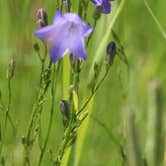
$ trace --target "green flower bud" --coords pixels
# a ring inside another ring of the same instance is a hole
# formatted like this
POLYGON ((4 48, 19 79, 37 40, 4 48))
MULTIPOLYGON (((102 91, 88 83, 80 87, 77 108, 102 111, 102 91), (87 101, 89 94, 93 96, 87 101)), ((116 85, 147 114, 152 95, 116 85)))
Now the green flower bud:
POLYGON ((96 7, 93 14, 93 18, 96 20, 100 18, 102 10, 102 6, 96 6, 96 7))
POLYGON ((11 59, 8 65, 8 73, 7 77, 10 79, 13 77, 15 68, 15 61, 12 59, 11 59))

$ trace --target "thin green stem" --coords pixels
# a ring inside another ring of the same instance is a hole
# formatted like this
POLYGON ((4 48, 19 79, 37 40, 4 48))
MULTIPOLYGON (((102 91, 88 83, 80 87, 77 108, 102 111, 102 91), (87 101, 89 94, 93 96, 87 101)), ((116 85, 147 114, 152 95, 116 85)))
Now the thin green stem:
POLYGON ((9 114, 11 107, 11 79, 9 76, 8 81, 8 102, 6 111, 5 115, 4 126, 2 133, 2 140, 0 146, 0 157, 1 155, 2 150, 3 146, 3 143, 5 135, 7 123, 7 119, 9 118, 9 114))
POLYGON ((82 16, 82 2, 83 1, 79 0, 78 5, 78 14, 81 18, 82 16))
POLYGON ((83 19, 86 23, 87 21, 87 13, 89 1, 90 0, 86 1, 84 0, 82 1, 84 5, 84 12, 83 19))
POLYGON ((58 155, 56 159, 55 164, 56 166, 60 166, 61 164, 62 159, 65 152, 65 150, 67 146, 68 141, 69 141, 71 130, 72 128, 71 127, 72 123, 70 119, 69 125, 66 129, 64 135, 64 137, 61 145, 58 151, 58 155))
POLYGON ((4 126, 3 135, 5 135, 6 128, 7 122, 7 120, 11 106, 11 80, 12 79, 8 78, 8 101, 6 113, 5 118, 4 126))
POLYGON ((57 80, 58 74, 60 63, 59 61, 57 68, 57 71, 54 63, 53 73, 52 86, 51 94, 52 96, 52 101, 50 113, 50 116, 48 128, 45 141, 42 147, 39 159, 38 166, 40 166, 45 152, 46 146, 47 146, 50 133, 53 119, 54 108, 55 106, 54 107, 55 99, 55 94, 57 93, 55 93, 57 85, 57 80), (55 71, 56 69, 56 73, 55 71))
POLYGON ((94 22, 93 29, 90 35, 87 40, 86 44, 86 48, 87 48, 92 37, 94 33, 96 26, 97 21, 95 19, 94 22))
POLYGON ((63 1, 65 0, 61 0, 60 10, 62 11, 63 9, 63 1))
POLYGON ((74 85, 74 89, 75 88, 77 93, 78 93, 79 81, 80 69, 81 71, 80 67, 81 63, 77 58, 75 61, 73 72, 74 73, 70 76, 72 76, 72 84, 74 85))
POLYGON ((120 148, 121 148, 121 145, 120 144, 114 136, 113 134, 105 124, 97 118, 92 115, 90 116, 96 123, 97 121, 97 124, 101 126, 106 132, 110 138, 111 140, 112 141, 113 141, 116 146, 120 148))
POLYGON ((44 64, 45 62, 42 63, 41 73, 40 80, 40 84, 38 94, 37 100, 34 105, 33 108, 32 114, 28 129, 27 134, 27 142, 30 138, 30 136, 32 128, 36 114, 37 113, 39 104, 42 100, 45 93, 44 94, 45 91, 45 89, 43 93, 41 93, 42 87, 43 76, 44 68, 44 64))
POLYGON ((148 11, 152 17, 156 24, 159 30, 164 38, 165 40, 166 38, 166 33, 164 29, 154 14, 151 8, 146 0, 144 0, 144 3, 148 11))
MULTIPOLYGON (((45 48, 45 52, 41 62, 42 62, 40 77, 38 93, 36 102, 34 104, 32 111, 31 120, 30 118, 29 125, 27 130, 26 139, 24 145, 25 154, 24 159, 24 165, 29 164, 27 163, 31 164, 30 163, 29 159, 30 147, 32 148, 33 142, 34 140, 32 140, 31 136, 33 133, 35 125, 35 123, 38 113, 41 114, 41 108, 43 103, 43 99, 45 94, 47 90, 49 85, 49 81, 44 79, 45 66, 47 54, 47 46, 45 42, 44 44, 45 48)), ((48 67, 48 70, 47 77, 49 77, 51 68, 51 60, 48 67)), ((35 139, 37 137, 33 138, 35 139)))
POLYGON ((122 145, 121 146, 121 142, 120 144, 119 141, 117 139, 106 125, 106 124, 101 121, 101 120, 97 118, 92 115, 90 117, 96 122, 97 122, 98 125, 102 127, 110 138, 111 142, 115 143, 113 144, 116 145, 118 149, 121 154, 123 161, 125 161, 126 160, 124 152, 124 149, 122 145))
POLYGON ((99 88, 105 79, 108 73, 109 73, 109 69, 108 71, 107 69, 104 75, 98 84, 92 92, 82 107, 77 113, 77 116, 79 116, 82 111, 86 108, 88 104, 91 100, 95 94, 96 92, 99 88))
POLYGON ((16 127, 10 115, 11 114, 8 114, 8 118, 12 128, 13 128, 14 134, 15 136, 16 134, 16 127))
MULTIPOLYGON (((10 123, 12 128, 13 128, 14 133, 16 133, 16 127, 9 113, 8 115, 8 119, 10 123)), ((0 111, 7 111, 5 109, 4 102, 3 104, 1 97, 0 100, 1 98, 1 102, 0 105, 1 103, 0 107, 0 111)))
POLYGON ((57 2, 56 6, 57 10, 59 10, 60 4, 59 0, 57 0, 57 2))
POLYGON ((71 3, 70 0, 66 0, 67 4, 67 11, 70 12, 71 7, 71 3))

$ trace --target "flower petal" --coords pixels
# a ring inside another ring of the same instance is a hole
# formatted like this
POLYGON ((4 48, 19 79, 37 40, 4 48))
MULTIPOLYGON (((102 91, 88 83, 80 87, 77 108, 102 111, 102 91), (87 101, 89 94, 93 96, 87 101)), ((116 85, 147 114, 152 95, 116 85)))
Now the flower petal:
POLYGON ((57 61, 63 57, 68 51, 68 49, 63 46, 65 45, 62 45, 60 41, 56 43, 53 43, 50 47, 50 53, 51 61, 53 62, 57 61))
POLYGON ((83 21, 81 19, 77 14, 73 13, 68 13, 64 14, 65 19, 69 22, 74 22, 74 23, 79 25, 83 25, 83 21))
POLYGON ((63 17, 63 13, 62 15, 61 11, 58 10, 55 14, 53 21, 54 24, 58 24, 56 23, 59 22, 63 20, 64 18, 63 17))
POLYGON ((71 44, 70 43, 70 48, 69 48, 71 52, 74 56, 77 56, 79 60, 85 60, 87 58, 86 53, 85 44, 84 43, 84 39, 82 38, 80 39, 79 37, 76 42, 71 44))
POLYGON ((85 37, 90 35, 90 34, 93 30, 93 28, 92 27, 88 25, 84 25, 83 28, 83 36, 85 37))
POLYGON ((66 22, 63 17, 62 13, 59 11, 57 11, 54 17, 54 19, 53 24, 42 28, 36 31, 35 32, 34 34, 39 38, 43 40, 48 40, 54 36, 58 33, 58 29, 60 29, 59 27, 63 26, 66 22))
POLYGON ((48 40, 50 36, 54 30, 54 25, 50 25, 48 26, 47 26, 38 30, 37 30, 33 33, 39 38, 43 40, 48 40))
POLYGON ((50 54, 52 62, 54 62, 62 58, 69 50, 69 46, 68 46, 71 41, 70 42, 69 30, 68 30, 70 26, 70 23, 65 23, 67 24, 64 24, 60 25, 62 24, 55 26, 57 27, 54 31, 54 32, 50 38, 49 37, 50 47, 50 54))
POLYGON ((90 0, 97 6, 101 6, 102 4, 102 0, 90 0))
POLYGON ((66 48, 68 48, 71 54, 72 52, 73 56, 77 56, 79 60, 85 60, 86 58, 86 52, 84 42, 84 37, 80 30, 81 27, 78 25, 76 25, 71 22, 69 22, 66 27, 66 28, 63 32, 61 36, 62 37, 63 35, 63 39, 64 39, 62 43, 60 44, 62 45, 66 48))
POLYGON ((104 14, 110 13, 111 9, 111 5, 109 1, 103 1, 102 6, 103 8, 102 13, 106 13, 104 14))

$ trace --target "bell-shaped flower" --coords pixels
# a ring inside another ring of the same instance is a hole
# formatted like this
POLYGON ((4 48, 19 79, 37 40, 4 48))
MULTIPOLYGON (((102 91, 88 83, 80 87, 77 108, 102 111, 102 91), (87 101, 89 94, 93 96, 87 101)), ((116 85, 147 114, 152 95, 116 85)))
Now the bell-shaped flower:
POLYGON ((91 0, 92 2, 93 3, 94 3, 96 7, 102 7, 102 13, 107 14, 111 12, 111 5, 110 1, 114 1, 112 0, 91 0))
POLYGON ((35 35, 42 40, 47 41, 49 44, 50 51, 51 61, 54 62, 62 58, 65 54, 69 52, 80 60, 85 60, 87 56, 86 54, 86 50, 84 42, 84 38, 89 35, 92 31, 92 28, 88 25, 86 25, 78 15, 74 13, 69 13, 63 14, 59 11, 57 11, 54 18, 53 23, 52 25, 49 25, 35 31, 35 35))

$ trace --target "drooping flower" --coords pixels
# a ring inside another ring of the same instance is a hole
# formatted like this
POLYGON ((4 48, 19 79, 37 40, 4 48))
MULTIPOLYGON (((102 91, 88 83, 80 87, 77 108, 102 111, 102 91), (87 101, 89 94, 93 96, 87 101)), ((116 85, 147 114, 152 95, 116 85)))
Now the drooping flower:
POLYGON ((96 7, 102 7, 102 13, 107 14, 111 12, 111 5, 110 1, 115 1, 113 0, 91 0, 92 2, 93 3, 94 3, 96 7))
POLYGON ((107 55, 106 56, 106 62, 107 66, 109 66, 113 63, 115 56, 117 52, 116 43, 113 41, 111 41, 107 46, 106 51, 107 55))
POLYGON ((36 30, 34 34, 39 38, 48 42, 49 43, 51 60, 54 62, 60 59, 68 52, 69 52, 80 60, 85 60, 87 56, 84 42, 84 38, 89 35, 92 31, 92 28, 88 25, 84 24, 82 20, 77 14, 71 13, 62 14, 60 11, 56 11, 58 12, 56 13, 52 24, 38 30, 36 30))

